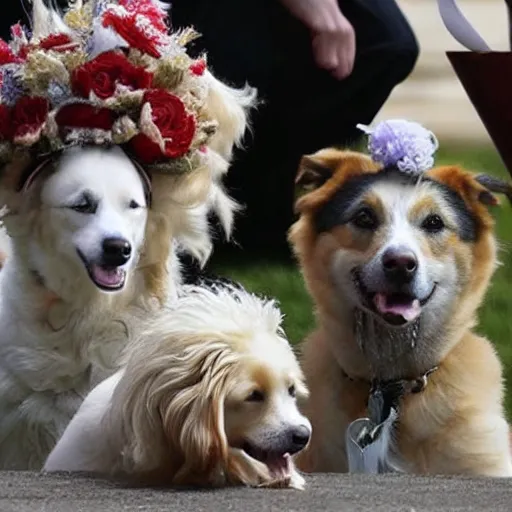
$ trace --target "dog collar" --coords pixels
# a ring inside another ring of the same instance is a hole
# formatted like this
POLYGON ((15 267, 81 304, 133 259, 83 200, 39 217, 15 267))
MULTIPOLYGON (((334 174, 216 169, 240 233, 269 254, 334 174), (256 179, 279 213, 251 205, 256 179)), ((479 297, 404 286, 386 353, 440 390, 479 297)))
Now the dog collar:
POLYGON ((382 423, 389 417, 392 408, 397 410, 400 402, 403 397, 409 394, 416 394, 422 392, 427 386, 429 376, 437 370, 439 366, 435 366, 430 369, 416 378, 410 379, 393 379, 387 380, 377 379, 373 379, 369 381, 363 378, 356 377, 351 377, 345 370, 341 369, 343 377, 352 382, 362 381, 370 385, 370 389, 367 403, 368 413, 371 420, 377 425, 382 423))
POLYGON ((421 392, 426 388, 429 376, 439 368, 437 366, 430 369, 420 376, 414 379, 400 379, 386 380, 372 379, 371 384, 368 401, 368 411, 369 417, 374 423, 378 425, 382 423, 388 418, 391 413, 391 409, 398 410, 401 399, 408 394, 416 394, 421 392))

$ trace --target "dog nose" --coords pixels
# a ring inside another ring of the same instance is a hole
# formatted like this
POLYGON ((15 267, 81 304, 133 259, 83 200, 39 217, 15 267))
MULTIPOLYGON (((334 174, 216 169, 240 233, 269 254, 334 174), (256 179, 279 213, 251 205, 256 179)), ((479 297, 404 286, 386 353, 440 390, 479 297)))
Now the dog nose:
POLYGON ((291 456, 292 455, 300 451, 308 444, 310 437, 311 433, 309 428, 303 425, 295 428, 290 432, 291 439, 289 452, 291 456))
POLYGON ((106 266, 117 267, 127 263, 130 258, 132 250, 129 242, 123 238, 113 237, 104 239, 103 244, 103 264, 106 266))
POLYGON ((414 252, 406 248, 388 248, 382 256, 382 263, 385 275, 387 279, 394 283, 399 284, 409 283, 413 278, 417 270, 418 262, 414 252))

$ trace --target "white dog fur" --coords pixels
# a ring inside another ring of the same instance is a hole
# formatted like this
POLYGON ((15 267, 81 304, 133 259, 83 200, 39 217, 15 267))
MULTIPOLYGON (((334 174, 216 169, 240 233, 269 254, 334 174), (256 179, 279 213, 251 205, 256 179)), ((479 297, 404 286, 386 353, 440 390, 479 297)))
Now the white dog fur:
POLYGON ((76 471, 129 476, 139 483, 155 484, 214 485, 234 484, 303 487, 304 480, 296 471, 290 456, 304 448, 311 434, 311 424, 297 409, 296 397, 307 395, 299 365, 280 327, 281 315, 274 303, 262 300, 242 290, 227 287, 210 289, 186 286, 182 297, 167 311, 162 311, 149 330, 128 346, 122 369, 96 387, 87 397, 45 464, 45 471, 76 471))
MULTIPOLYGON (((256 92, 248 87, 238 91, 226 86, 208 73, 207 107, 219 123, 218 131, 208 146, 202 167, 186 176, 152 176, 153 193, 151 209, 147 206, 142 180, 134 165, 120 149, 75 149, 69 151, 22 193, 16 191, 17 180, 29 162, 16 162, 4 170, 0 184, 0 201, 9 209, 2 221, 10 238, 8 247, 0 248, 7 257, 0 279, 0 469, 39 469, 87 393, 101 380, 115 371, 118 355, 127 342, 142 326, 142 321, 173 299, 180 281, 176 250, 188 251, 204 263, 212 249, 207 215, 214 209, 229 235, 236 206, 223 190, 221 180, 228 167, 233 146, 239 143, 247 125, 247 111, 254 102, 256 92), (123 238, 131 244, 132 254, 122 269, 127 275, 121 291, 105 293, 92 282, 76 250, 91 264, 98 258, 103 239, 112 236, 123 238), (75 211, 84 207, 87 196, 94 197, 94 214, 75 211)), ((39 13, 35 30, 46 33, 44 22, 59 23, 58 15, 49 16, 40 0, 34 0, 39 13)))

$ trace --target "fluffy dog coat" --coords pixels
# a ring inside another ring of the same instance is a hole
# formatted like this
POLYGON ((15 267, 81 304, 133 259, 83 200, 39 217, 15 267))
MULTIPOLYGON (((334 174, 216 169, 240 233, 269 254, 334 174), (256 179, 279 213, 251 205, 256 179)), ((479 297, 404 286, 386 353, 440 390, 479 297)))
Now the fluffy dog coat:
POLYGON ((45 464, 45 470, 85 471, 103 474, 120 474, 148 484, 221 485, 227 484, 303 486, 303 479, 294 468, 290 456, 304 447, 310 436, 310 422, 298 412, 296 396, 304 397, 306 392, 301 371, 289 344, 283 337, 280 312, 272 302, 263 301, 242 290, 228 287, 210 289, 185 286, 183 296, 167 311, 162 311, 150 330, 128 346, 121 370, 95 388, 85 400, 45 464))
MULTIPOLYGON (((154 312, 173 298, 180 281, 177 250, 187 251, 204 263, 212 249, 208 223, 208 213, 215 211, 229 236, 236 206, 223 190, 221 180, 228 167, 233 145, 239 142, 246 128, 247 109, 254 103, 254 89, 233 90, 208 73, 207 109, 220 126, 205 152, 203 166, 188 175, 180 176, 153 175, 152 180, 152 205, 147 204, 147 191, 136 167, 120 149, 77 149, 67 152, 41 175, 27 190, 19 192, 17 188, 22 175, 31 162, 16 162, 5 169, 0 182, 0 200, 9 208, 3 222, 10 238, 8 247, 1 247, 7 259, 1 273, 0 325, 0 469, 39 469, 69 421, 92 386, 115 371, 118 355, 128 340, 154 312), (102 243, 107 237, 121 237, 131 248, 130 259, 118 273, 124 280, 124 288, 114 293, 104 293, 92 281, 91 274, 102 243), (86 211, 93 214, 85 216, 75 212, 86 211)), ((34 1, 34 33, 43 36, 62 24, 58 15, 47 11, 40 0, 34 1)))
POLYGON ((425 179, 415 181, 397 173, 383 171, 369 158, 360 154, 335 150, 323 150, 303 160, 297 182, 308 191, 296 203, 300 218, 290 231, 290 238, 300 263, 307 286, 316 303, 317 329, 307 339, 303 348, 303 367, 311 394, 304 411, 313 423, 313 435, 309 448, 299 456, 298 466, 305 471, 345 472, 348 468, 343 432, 351 421, 368 415, 366 408, 372 379, 414 379, 436 366, 424 391, 403 396, 387 455, 389 464, 397 470, 418 473, 512 476, 508 426, 504 416, 502 370, 496 353, 489 341, 473 332, 477 312, 497 263, 493 220, 486 206, 497 202, 482 180, 455 165, 428 170, 425 179), (398 249, 415 264, 407 268, 416 273, 406 286, 409 296, 388 294, 388 282, 383 274, 384 256, 398 249), (359 339, 355 329, 357 316, 361 315, 372 328, 359 339))

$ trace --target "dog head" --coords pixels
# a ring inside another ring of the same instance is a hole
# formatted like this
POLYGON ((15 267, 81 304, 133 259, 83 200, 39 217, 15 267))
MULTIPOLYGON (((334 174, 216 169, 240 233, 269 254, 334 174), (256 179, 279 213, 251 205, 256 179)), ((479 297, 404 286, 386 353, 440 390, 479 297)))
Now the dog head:
POLYGON ((383 337, 387 331, 397 342, 402 334, 413 343, 423 344, 419 349, 429 358, 448 348, 447 332, 455 342, 463 329, 473 325, 475 313, 482 299, 496 265, 496 247, 493 231, 493 221, 487 207, 498 202, 483 180, 455 166, 435 168, 420 179, 394 169, 382 169, 368 157, 361 154, 334 150, 323 150, 312 156, 304 158, 297 182, 310 190, 295 204, 301 218, 292 228, 290 238, 302 265, 306 280, 323 313, 338 319, 352 329, 355 315, 365 317, 360 321, 373 324, 373 331, 383 337))
POLYGON ((81 148, 69 150, 44 170, 32 185, 17 195, 17 207, 12 208, 5 221, 8 232, 17 243, 30 270, 35 272, 44 280, 46 285, 58 293, 67 283, 61 281, 80 282, 80 286, 88 286, 108 292, 122 290, 130 273, 136 265, 143 245, 147 215, 148 197, 144 182, 134 165, 120 149, 81 148))
POLYGON ((254 100, 254 90, 247 88, 240 91, 221 84, 213 75, 209 75, 211 90, 205 108, 212 108, 212 116, 224 105, 227 110, 219 117, 217 134, 204 154, 202 165, 190 173, 176 176, 154 173, 150 186, 141 171, 120 148, 101 148, 87 147, 68 150, 46 167, 20 193, 19 184, 24 182, 26 171, 34 166, 33 162, 16 161, 6 168, 0 184, 0 201, 8 207, 5 226, 16 248, 18 263, 39 275, 47 288, 61 297, 69 300, 88 287, 93 291, 114 292, 122 290, 136 266, 142 269, 146 287, 152 295, 164 301, 169 285, 169 257, 176 241, 180 249, 191 254, 204 264, 212 251, 209 217, 212 212, 216 214, 229 238, 237 205, 225 192, 221 181, 228 168, 233 147, 238 144, 247 125, 247 110, 254 100), (151 192, 152 202, 147 204, 151 192))
MULTIPOLYGON (((255 102, 255 90, 247 86, 239 90, 228 86, 220 81, 207 70, 202 73, 192 73, 177 81, 174 92, 184 100, 185 108, 196 114, 194 149, 194 158, 185 158, 178 162, 179 171, 170 173, 155 171, 152 176, 152 203, 147 215, 145 240, 140 262, 146 292, 164 301, 179 272, 168 272, 175 261, 171 256, 176 248, 191 254, 204 264, 213 249, 208 216, 213 212, 218 216, 227 236, 230 234, 237 205, 227 196, 221 180, 228 169, 234 146, 240 143, 248 122, 248 112, 255 102)), ((94 285, 109 291, 120 290, 137 258, 137 242, 142 242, 141 237, 120 231, 134 229, 132 219, 134 212, 119 217, 120 206, 113 206, 121 201, 122 190, 132 186, 135 180, 124 180, 127 174, 135 176, 133 164, 119 152, 108 173, 101 169, 110 158, 101 156, 105 153, 116 153, 106 150, 97 154, 102 163, 96 167, 88 149, 82 148, 68 152, 56 162, 54 173, 41 196, 43 200, 52 194, 50 186, 62 191, 61 182, 79 182, 82 187, 94 182, 96 188, 110 193, 105 199, 114 209, 108 212, 99 207, 94 216, 101 216, 101 223, 112 221, 103 246, 102 235, 93 235, 88 223, 86 238, 81 240, 79 254, 94 285), (64 170, 71 171, 70 176, 64 176, 64 170), (91 165, 95 173, 88 172, 91 165), (102 240, 91 240, 95 236, 102 240), (122 230, 120 223, 126 224, 122 230)), ((71 249, 56 250, 48 241, 44 247, 54 254, 41 253, 38 257, 50 260, 63 272, 54 278, 46 273, 51 264, 39 265, 36 271, 51 291, 66 299, 77 295, 76 289, 81 287, 78 277, 82 275, 68 262, 71 249), (77 285, 70 291, 69 282, 75 280, 77 285), (57 257, 65 253, 67 260, 62 262, 57 257), (67 283, 56 283, 59 279, 67 283)), ((31 26, 35 42, 41 40, 52 34, 66 34, 74 40, 83 42, 82 34, 77 32, 74 24, 52 5, 48 7, 43 0, 34 0, 31 26)), ((27 167, 31 167, 33 162, 10 162, 3 171, 0 186, 0 202, 8 204, 11 217, 18 215, 29 194, 20 195, 15 193, 27 167)), ((102 26, 98 17, 86 53, 97 56, 104 52, 115 51, 121 54, 126 42, 115 37, 112 29, 102 26)), ((19 227, 27 231, 27 223, 15 226, 12 221, 5 222, 16 246, 20 244, 19 227)), ((83 212, 82 219, 71 229, 72 220, 66 226, 66 231, 85 228, 83 212)), ((38 215, 36 206, 40 198, 34 191, 30 209, 38 215)), ((161 10, 162 18, 169 6, 157 1, 155 6, 161 10)), ((33 156, 23 151, 13 156, 29 160, 33 156)), ((51 119, 60 112, 52 100, 51 119)), ((193 36, 186 30, 179 38, 183 42, 193 36)), ((33 252, 31 248, 15 249, 16 254, 33 252)), ((64 141, 72 145, 76 132, 64 141)), ((129 155, 132 148, 128 142, 126 149, 129 155)), ((62 65, 62 73, 67 76, 68 71, 62 65)), ((48 147, 36 149, 46 151, 54 145, 48 147)), ((39 176, 34 182, 42 183, 39 176)))
POLYGON ((149 473, 156 479, 176 484, 214 484, 279 485, 301 487, 304 482, 294 468, 292 456, 307 445, 311 432, 310 422, 298 412, 296 399, 306 394, 302 373, 291 349, 280 330, 280 313, 272 302, 264 302, 243 291, 229 288, 211 290, 186 287, 186 296, 179 299, 177 305, 152 326, 139 346, 129 348, 125 373, 114 395, 111 420, 122 423, 123 450, 135 474, 149 473))

